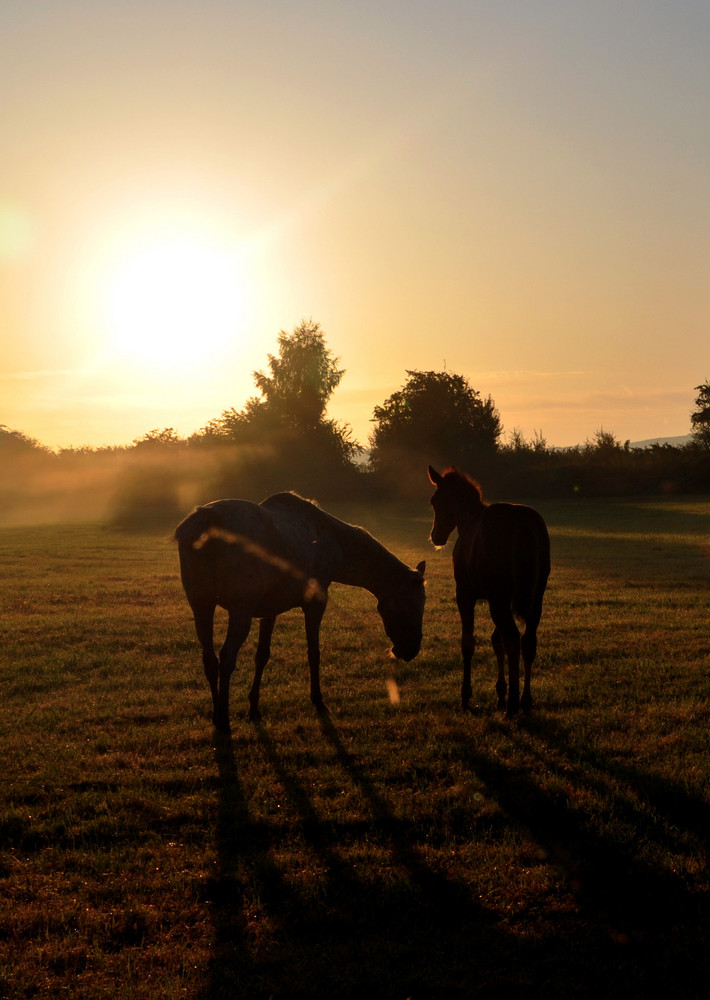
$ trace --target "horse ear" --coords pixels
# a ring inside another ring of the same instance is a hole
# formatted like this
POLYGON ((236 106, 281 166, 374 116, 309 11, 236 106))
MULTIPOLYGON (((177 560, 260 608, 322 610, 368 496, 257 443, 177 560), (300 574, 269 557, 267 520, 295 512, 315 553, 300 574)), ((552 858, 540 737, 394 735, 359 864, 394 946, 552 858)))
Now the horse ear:
POLYGON ((430 464, 428 468, 428 473, 429 479, 432 485, 437 486, 441 483, 442 477, 430 464))
POLYGON ((417 565, 416 570, 420 575, 423 579, 425 573, 426 565, 426 561, 422 561, 417 565))

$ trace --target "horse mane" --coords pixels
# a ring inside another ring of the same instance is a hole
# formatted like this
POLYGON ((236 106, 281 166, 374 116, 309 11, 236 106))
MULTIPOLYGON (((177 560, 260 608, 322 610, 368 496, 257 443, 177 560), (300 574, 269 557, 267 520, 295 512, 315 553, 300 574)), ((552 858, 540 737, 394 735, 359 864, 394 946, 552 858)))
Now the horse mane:
POLYGON ((462 472, 456 466, 451 466, 442 472, 442 478, 449 484, 456 489, 458 494, 465 497, 471 503, 475 505, 485 505, 483 498, 482 488, 478 482, 468 475, 462 472))
POLYGON ((322 509, 316 500, 303 497, 295 491, 289 491, 276 494, 268 498, 269 501, 275 501, 285 506, 301 507, 306 504, 314 508, 314 517, 319 518, 337 531, 347 529, 364 544, 370 546, 374 550, 380 551, 385 548, 367 529, 361 526, 347 522, 322 509))
POLYGON ((386 567, 388 575, 399 575, 411 572, 410 568, 364 527, 344 521, 322 509, 316 501, 304 498, 294 491, 277 493, 261 503, 269 509, 276 505, 286 508, 301 509, 305 506, 310 509, 310 513, 314 521, 324 523, 337 540, 344 552, 352 551, 353 545, 358 553, 358 559, 364 558, 372 561, 381 567, 386 567))

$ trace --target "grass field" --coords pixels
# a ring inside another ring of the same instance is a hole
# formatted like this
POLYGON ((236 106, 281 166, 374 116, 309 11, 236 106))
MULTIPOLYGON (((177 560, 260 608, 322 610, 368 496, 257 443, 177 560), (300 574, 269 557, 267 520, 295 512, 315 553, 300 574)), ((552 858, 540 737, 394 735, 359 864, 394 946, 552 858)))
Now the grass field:
POLYGON ((232 738, 217 738, 209 721, 211 704, 169 533, 119 533, 98 525, 0 529, 0 746, 0 997, 233 998, 628 997, 707 997, 710 968, 710 707, 710 500, 683 500, 541 503, 552 533, 553 567, 541 628, 532 717, 510 723, 496 711, 488 609, 479 608, 473 713, 460 713, 458 629, 448 551, 436 552, 428 545, 429 513, 333 511, 365 525, 411 566, 426 556, 429 578, 423 650, 413 663, 390 665, 374 599, 367 592, 334 586, 323 628, 323 690, 330 715, 319 719, 309 703, 302 618, 296 611, 281 618, 262 692, 262 724, 245 721, 254 639, 243 650, 232 686, 232 738), (393 705, 385 683, 391 669, 402 697, 393 705))

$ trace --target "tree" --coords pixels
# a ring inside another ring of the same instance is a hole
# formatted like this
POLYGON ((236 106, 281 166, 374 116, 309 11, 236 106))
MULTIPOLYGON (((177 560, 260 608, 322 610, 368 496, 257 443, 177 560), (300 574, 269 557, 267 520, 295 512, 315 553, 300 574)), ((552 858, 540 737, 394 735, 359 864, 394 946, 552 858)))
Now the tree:
POLYGON ((264 399, 260 403, 252 401, 252 412, 263 406, 280 421, 302 430, 313 430, 323 423, 328 402, 346 371, 337 367, 338 361, 326 346, 324 336, 318 323, 305 319, 289 334, 282 330, 278 337, 279 356, 268 355, 269 374, 259 371, 254 372, 254 380, 264 399))
POLYGON ((41 456, 45 457, 51 455, 50 449, 40 443, 35 439, 29 437, 23 433, 9 428, 5 425, 0 424, 0 455, 4 464, 17 458, 41 456))
POLYGON ((240 411, 229 409, 202 429, 202 443, 221 443, 239 446, 239 451, 220 488, 234 489, 241 472, 240 489, 244 486, 244 478, 248 479, 256 492, 291 489, 324 495, 341 487, 345 478, 355 470, 352 460, 358 445, 352 440, 349 426, 327 418, 326 411, 329 399, 345 374, 327 346, 319 324, 311 320, 304 320, 289 334, 282 330, 278 337, 278 355, 268 354, 268 370, 253 373, 260 396, 250 397, 240 411))
POLYGON ((610 458, 624 454, 628 454, 630 447, 630 439, 623 444, 619 441, 613 433, 602 428, 596 431, 592 441, 588 440, 585 442, 584 451, 587 455, 591 455, 603 458, 610 458))
POLYGON ((132 445, 136 448, 150 448, 155 449, 177 445, 183 442, 175 429, 171 427, 164 428, 156 428, 146 433, 140 438, 135 438, 132 445))
POLYGON ((710 383, 706 383, 696 386, 695 390, 698 394, 695 400, 696 409, 691 415, 691 426, 694 442, 702 448, 710 450, 710 383))
POLYGON ((282 437, 285 431, 296 433, 300 440, 332 440, 332 446, 346 458, 351 458, 358 446, 351 438, 350 426, 325 418, 329 399, 345 373, 326 345, 324 335, 318 323, 305 319, 289 334, 282 330, 278 337, 279 355, 268 354, 269 373, 255 370, 253 376, 261 395, 250 397, 241 410, 230 408, 209 422, 191 441, 197 443, 263 444, 275 436, 282 437))
POLYGON ((471 387, 464 376, 448 372, 408 370, 406 384, 373 411, 375 427, 370 439, 372 467, 382 472, 389 465, 401 464, 405 458, 410 466, 414 459, 425 470, 428 463, 447 466, 455 463, 465 470, 476 473, 482 460, 487 460, 496 452, 502 431, 500 417, 491 398, 482 399, 479 392, 471 387))

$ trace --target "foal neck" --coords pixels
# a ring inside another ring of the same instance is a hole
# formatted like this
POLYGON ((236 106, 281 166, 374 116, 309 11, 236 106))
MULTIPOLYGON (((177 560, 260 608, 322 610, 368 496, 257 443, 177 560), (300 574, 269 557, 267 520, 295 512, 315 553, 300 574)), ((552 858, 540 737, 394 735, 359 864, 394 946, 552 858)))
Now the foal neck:
POLYGON ((488 505, 482 498, 479 488, 474 483, 466 484, 466 488, 461 490, 455 498, 454 507, 454 514, 455 522, 458 528, 477 525, 484 511, 488 505))

